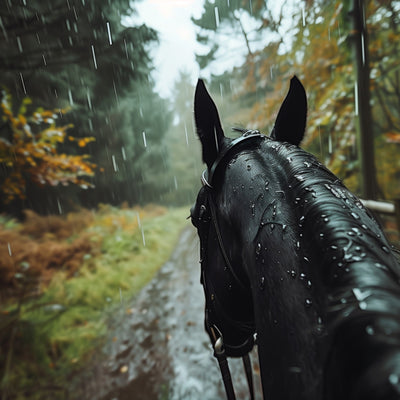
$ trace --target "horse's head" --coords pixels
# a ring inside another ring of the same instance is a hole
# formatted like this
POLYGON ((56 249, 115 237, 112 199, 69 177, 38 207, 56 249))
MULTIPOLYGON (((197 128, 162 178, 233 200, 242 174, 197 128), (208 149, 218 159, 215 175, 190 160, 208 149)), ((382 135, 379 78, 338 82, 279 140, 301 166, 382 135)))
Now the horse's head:
MULTIPOLYGON (((238 356, 247 353, 252 346, 255 329, 252 286, 268 284, 261 275, 258 282, 251 281, 246 270, 249 254, 242 244, 252 242, 251 248, 255 249, 254 257, 262 258, 264 250, 255 241, 258 235, 266 202, 272 206, 268 212, 273 212, 275 198, 284 196, 266 177, 261 164, 257 162, 257 153, 264 142, 286 142, 298 146, 303 137, 305 128, 307 103, 304 88, 297 78, 293 77, 290 83, 290 89, 278 113, 274 128, 269 138, 256 131, 242 131, 242 137, 235 139, 225 137, 216 106, 207 91, 202 80, 198 81, 195 96, 195 119, 197 130, 202 146, 203 160, 207 167, 202 176, 203 186, 191 211, 192 222, 198 231, 201 247, 202 281, 206 298, 206 328, 213 343, 222 335, 227 355, 238 356), (274 195, 271 200, 263 199, 270 193, 274 195), (256 223, 245 223, 253 219, 256 223)), ((285 229, 283 221, 279 229, 285 229)))
POLYGON ((258 350, 263 388, 265 397, 295 399, 320 399, 324 389, 327 398, 398 398, 398 385, 400 373, 400 283, 400 268, 380 227, 358 199, 337 178, 311 155, 298 147, 304 135, 307 103, 304 89, 297 78, 293 78, 287 95, 280 109, 271 136, 260 135, 257 131, 242 131, 242 137, 234 139, 225 138, 216 107, 201 80, 197 85, 195 99, 195 120, 207 168, 202 175, 203 186, 191 211, 192 222, 197 227, 201 248, 201 274, 206 300, 206 328, 214 345, 222 338, 227 355, 238 356, 247 353, 253 345, 253 333, 257 332, 258 350), (395 391, 395 397, 375 394, 395 391))

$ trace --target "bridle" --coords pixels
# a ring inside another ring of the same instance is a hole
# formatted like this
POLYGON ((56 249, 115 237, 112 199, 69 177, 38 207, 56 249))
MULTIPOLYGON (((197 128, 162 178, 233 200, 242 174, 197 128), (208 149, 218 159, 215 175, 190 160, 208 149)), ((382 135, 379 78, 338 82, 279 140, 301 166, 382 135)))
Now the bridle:
POLYGON ((213 181, 217 170, 228 160, 228 156, 242 148, 248 148, 250 144, 260 144, 267 137, 256 131, 245 131, 240 137, 233 140, 219 153, 211 168, 204 170, 201 176, 202 187, 197 200, 200 204, 197 222, 191 211, 192 220, 198 231, 200 239, 201 267, 201 282, 203 286, 206 298, 205 319, 205 328, 210 338, 221 372, 226 393, 228 400, 234 400, 235 396, 227 356, 242 357, 250 394, 250 399, 254 399, 254 391, 251 364, 249 354, 255 343, 256 332, 253 323, 238 323, 232 320, 222 308, 218 306, 218 314, 222 316, 237 328, 249 332, 247 337, 240 345, 234 345, 224 342, 221 326, 223 322, 217 317, 215 301, 209 302, 210 297, 215 300, 216 295, 210 293, 211 282, 207 281, 207 248, 210 223, 213 226, 220 250, 226 266, 229 270, 235 283, 244 291, 250 290, 237 275, 227 254, 218 221, 215 203, 213 197, 214 186, 213 181))

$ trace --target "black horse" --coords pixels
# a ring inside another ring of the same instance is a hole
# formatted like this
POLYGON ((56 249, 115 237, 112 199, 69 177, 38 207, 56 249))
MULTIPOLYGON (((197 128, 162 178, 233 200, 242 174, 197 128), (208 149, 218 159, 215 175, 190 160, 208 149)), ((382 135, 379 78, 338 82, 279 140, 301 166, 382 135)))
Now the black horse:
POLYGON ((217 110, 202 81, 198 81, 195 97, 195 120, 207 169, 202 176, 203 186, 191 211, 191 217, 200 237, 201 257, 201 277, 206 299, 206 329, 217 350, 229 356, 241 356, 251 351, 256 333, 263 391, 265 399, 400 399, 400 267, 392 249, 374 218, 358 199, 327 169, 310 154, 298 147, 303 137, 306 123, 307 103, 305 89, 295 76, 291 81, 289 91, 279 111, 273 131, 269 137, 254 131, 242 131, 242 137, 233 140, 224 136, 217 110))

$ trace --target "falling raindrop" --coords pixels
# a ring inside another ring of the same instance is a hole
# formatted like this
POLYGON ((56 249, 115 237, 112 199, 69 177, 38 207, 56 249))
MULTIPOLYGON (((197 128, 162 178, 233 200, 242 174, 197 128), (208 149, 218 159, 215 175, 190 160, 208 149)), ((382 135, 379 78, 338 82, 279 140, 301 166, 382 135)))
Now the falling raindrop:
POLYGON ((9 242, 7 243, 9 244, 7 244, 9 256, 12 256, 11 246, 9 242))
POLYGON ((97 69, 97 63, 96 59, 95 50, 93 45, 91 45, 91 48, 93 60, 95 69, 97 69))
POLYGON ((74 106, 74 103, 71 90, 72 89, 68 88, 68 94, 69 102, 71 106, 74 106))
POLYGON ((59 214, 62 214, 62 208, 59 200, 57 197, 57 202, 59 214))
POLYGON ((332 138, 331 133, 329 133, 328 138, 328 153, 331 155, 333 151, 332 150, 332 138))
POLYGON ((24 94, 28 94, 27 93, 23 77, 22 73, 19 73, 22 85, 22 86, 24 93, 24 94))
POLYGON ((113 79, 113 83, 114 93, 116 98, 116 102, 119 107, 119 101, 116 87, 115 82, 113 79))
POLYGON ((123 160, 126 161, 126 155, 124 147, 121 147, 121 151, 123 160))
POLYGON ((129 59, 127 45, 125 38, 124 39, 124 44, 125 50, 126 58, 129 59))
POLYGON ((142 133, 144 145, 145 149, 147 147, 146 134, 144 130, 142 133))
POLYGON ((0 27, 2 30, 4 36, 6 40, 7 42, 8 40, 8 35, 6 30, 2 21, 2 19, 0 16, 0 27))
POLYGON ((217 6, 214 7, 215 17, 216 27, 218 28, 220 22, 219 15, 219 10, 217 6))
POLYGON ((176 176, 174 176, 174 184, 175 190, 178 190, 178 184, 176 176))
POLYGON ((109 45, 112 45, 113 44, 112 41, 110 26, 110 23, 108 22, 106 23, 107 27, 108 38, 109 40, 109 45))
POLYGON ((185 132, 186 142, 187 146, 189 146, 188 134, 187 130, 186 121, 184 124, 184 128, 185 132))
POLYGON ((305 15, 305 9, 303 4, 301 8, 302 18, 302 22, 304 28, 306 24, 305 15))
POLYGON ((143 227, 141 227, 142 239, 144 247, 145 246, 146 246, 145 236, 143 227))
POLYGON ((92 106, 90 94, 89 90, 87 87, 86 95, 89 109, 92 110, 92 106))
POLYGON ((18 48, 21 54, 23 51, 22 44, 19 36, 18 35, 16 39, 17 41, 18 48))
POLYGON ((354 94, 355 110, 355 116, 358 116, 358 103, 359 105, 358 96, 358 83, 359 82, 355 81, 354 88, 354 94))
POLYGON ((365 65, 365 42, 364 35, 365 34, 361 33, 361 44, 362 60, 362 64, 365 65))
POLYGON ((116 162, 115 156, 113 154, 112 156, 112 160, 113 168, 115 172, 118 172, 118 166, 116 162))

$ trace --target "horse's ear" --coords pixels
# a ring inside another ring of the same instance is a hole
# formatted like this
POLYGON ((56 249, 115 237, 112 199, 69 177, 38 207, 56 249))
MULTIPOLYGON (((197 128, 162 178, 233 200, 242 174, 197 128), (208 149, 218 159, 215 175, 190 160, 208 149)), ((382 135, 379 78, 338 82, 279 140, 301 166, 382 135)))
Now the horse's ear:
POLYGON ((220 149, 224 139, 224 135, 216 106, 206 89, 203 81, 199 79, 196 87, 194 103, 194 107, 195 121, 197 130, 197 134, 202 144, 202 148, 203 160, 210 169, 215 160, 220 149))
POLYGON ((288 142, 295 145, 299 145, 303 138, 305 130, 307 113, 307 101, 305 89, 302 84, 296 76, 291 79, 289 90, 282 104, 275 122, 274 128, 271 134, 271 138, 284 142, 288 142))

